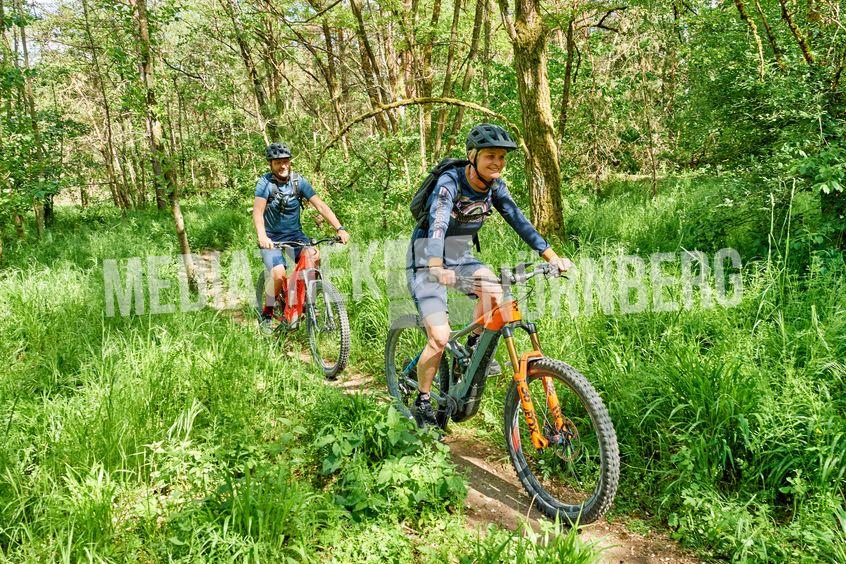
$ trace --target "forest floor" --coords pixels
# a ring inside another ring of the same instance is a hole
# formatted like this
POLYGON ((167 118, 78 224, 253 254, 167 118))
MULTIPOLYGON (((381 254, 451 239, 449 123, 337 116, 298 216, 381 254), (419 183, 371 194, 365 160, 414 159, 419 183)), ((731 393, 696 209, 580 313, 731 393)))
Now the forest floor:
MULTIPOLYGON (((467 525, 483 535, 490 524, 517 532, 525 523, 538 533, 541 528, 541 521, 546 519, 539 511, 531 506, 529 498, 516 477, 504 451, 496 449, 475 437, 472 429, 452 425, 445 442, 450 448, 452 460, 467 478, 468 493, 464 503, 467 525)), ((668 562, 691 563, 702 561, 691 552, 684 549, 662 532, 650 531, 645 534, 633 532, 620 520, 610 521, 604 518, 596 523, 580 527, 579 534, 581 539, 595 547, 603 563, 659 563, 668 562)), ((372 395, 376 401, 388 399, 375 376, 347 367, 340 379, 328 383, 348 393, 363 393, 372 395)), ((257 322, 241 310, 225 310, 233 322, 244 324, 257 322)), ((286 355, 311 364, 312 359, 307 349, 287 350, 286 355)))
MULTIPOLYGON (((514 531, 519 530, 525 522, 537 532, 541 530, 540 522, 547 518, 531 506, 530 500, 509 463, 504 449, 497 449, 475 435, 472 429, 452 424, 445 442, 450 448, 452 460, 467 478, 468 493, 464 506, 468 526, 483 533, 490 524, 514 531)), ((601 562, 652 563, 670 562, 691 563, 702 561, 691 552, 684 549, 664 533, 653 531, 643 534, 630 531, 620 519, 610 522, 604 518, 596 523, 580 527, 580 539, 597 547, 601 562)), ((343 376, 331 384, 349 393, 370 393, 377 396, 383 392, 376 377, 347 368, 343 376)), ((307 352, 287 352, 289 356, 299 358, 305 362, 312 362, 307 352)))

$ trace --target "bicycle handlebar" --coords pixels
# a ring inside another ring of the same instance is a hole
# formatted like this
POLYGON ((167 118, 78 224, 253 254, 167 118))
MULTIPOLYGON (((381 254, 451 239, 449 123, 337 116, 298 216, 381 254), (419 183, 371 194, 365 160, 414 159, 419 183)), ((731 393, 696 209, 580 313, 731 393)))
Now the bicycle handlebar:
POLYGON ((294 241, 272 242, 274 249, 280 249, 290 247, 302 247, 317 246, 326 243, 332 244, 341 242, 340 236, 335 236, 317 240, 318 239, 311 239, 307 242, 303 241, 294 241))
MULTIPOLYGON (((521 263, 511 268, 503 267, 501 270, 501 278, 499 279, 484 276, 474 277, 476 276, 466 277, 456 276, 456 287, 471 287, 475 284, 486 283, 501 285, 510 285, 523 284, 535 276, 542 275, 546 277, 553 277, 562 276, 566 277, 564 273, 560 273, 547 263, 521 263), (528 267, 533 267, 530 273, 524 272, 528 267)), ((438 282, 437 277, 430 273, 427 278, 431 282, 438 282)))

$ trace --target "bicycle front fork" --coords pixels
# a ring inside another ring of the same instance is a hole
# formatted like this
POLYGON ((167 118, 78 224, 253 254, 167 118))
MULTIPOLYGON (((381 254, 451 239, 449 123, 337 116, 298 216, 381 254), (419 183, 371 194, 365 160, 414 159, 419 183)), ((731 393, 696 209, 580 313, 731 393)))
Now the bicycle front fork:
MULTIPOLYGON (((525 353, 518 359, 517 353, 514 343, 513 330, 508 326, 502 332, 514 371, 514 379, 520 399, 522 410, 529 430, 532 443, 536 449, 540 450, 549 447, 549 440, 545 437, 539 424, 527 381, 528 365, 531 360, 543 357, 536 332, 530 330, 528 331, 534 350, 525 353)), ((551 376, 541 376, 548 407, 554 422, 556 434, 560 433, 565 425, 556 391, 551 376)))

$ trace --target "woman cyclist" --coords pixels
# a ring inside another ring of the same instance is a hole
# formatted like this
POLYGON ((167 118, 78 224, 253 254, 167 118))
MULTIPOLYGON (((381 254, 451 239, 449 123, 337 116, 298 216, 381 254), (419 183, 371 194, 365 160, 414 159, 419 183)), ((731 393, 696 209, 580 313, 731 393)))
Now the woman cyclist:
MULTIPOLYGON (((408 285, 429 338, 417 364, 418 394, 414 406, 415 418, 419 427, 436 425, 435 414, 430 402, 429 392, 442 355, 450 336, 446 286, 455 284, 457 278, 496 278, 491 269, 480 262, 471 252, 471 243, 489 215, 496 209, 525 242, 562 273, 573 265, 567 258, 559 257, 518 208, 501 177, 507 153, 518 147, 505 129, 493 124, 479 124, 470 131, 466 143, 468 165, 451 169, 439 176, 428 202, 428 217, 413 232, 407 258, 408 285)), ((477 318, 499 304, 502 294, 500 285, 478 280, 473 292, 478 298, 473 314, 477 318)), ((474 347, 480 332, 468 338, 468 347, 474 347)))

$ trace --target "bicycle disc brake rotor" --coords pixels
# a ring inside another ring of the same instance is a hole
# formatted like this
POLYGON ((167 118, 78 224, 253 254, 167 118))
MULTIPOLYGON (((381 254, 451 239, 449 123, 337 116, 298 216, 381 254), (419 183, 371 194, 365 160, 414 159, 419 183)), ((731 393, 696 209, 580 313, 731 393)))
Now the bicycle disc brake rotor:
POLYGON ((564 426, 560 431, 556 431, 554 427, 548 423, 544 425, 543 434, 550 444, 550 448, 554 449, 555 454, 565 462, 571 462, 578 459, 581 448, 581 444, 578 430, 574 423, 567 417, 563 417, 564 421, 564 426))

